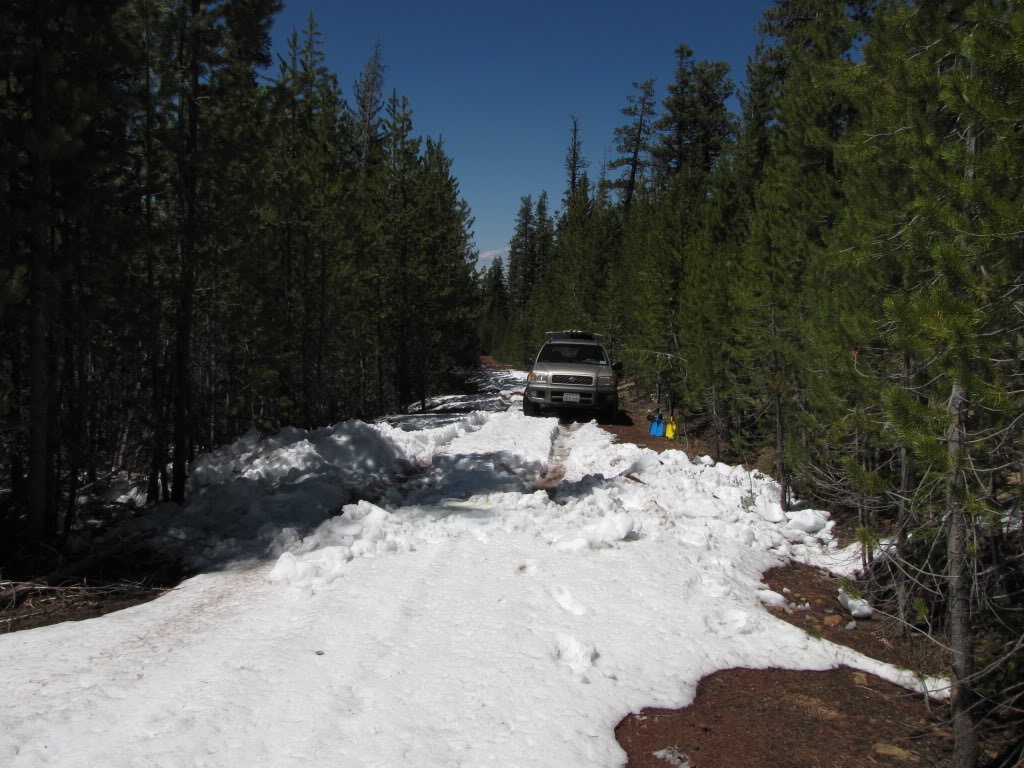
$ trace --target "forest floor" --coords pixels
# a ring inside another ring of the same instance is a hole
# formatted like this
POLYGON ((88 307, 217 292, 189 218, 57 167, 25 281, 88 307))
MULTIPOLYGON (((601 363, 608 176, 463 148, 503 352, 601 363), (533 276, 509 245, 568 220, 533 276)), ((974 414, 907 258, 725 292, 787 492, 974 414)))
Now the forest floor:
MULTIPOLYGON (((823 672, 798 672, 779 669, 734 669, 721 671, 701 681, 693 705, 679 710, 646 709, 628 716, 616 727, 616 738, 627 753, 629 768, 732 768, 738 766, 785 768, 857 768, 876 765, 949 766, 954 743, 946 704, 933 702, 868 674, 847 667, 823 672)), ((39 588, 13 598, 11 582, 0 583, 0 633, 93 617, 156 598, 186 575, 146 550, 138 549, 104 561, 102 568, 61 586, 39 588)), ((839 580, 815 568, 794 563, 765 573, 765 584, 798 604, 809 604, 810 610, 787 613, 781 609, 770 609, 779 618, 801 627, 814 637, 849 646, 869 656, 924 674, 942 674, 947 664, 934 643, 920 637, 901 637, 894 622, 884 618, 858 622, 851 630, 836 598, 839 580)), ((635 443, 659 452, 676 448, 696 457, 712 451, 697 438, 670 440, 649 435, 646 415, 653 405, 636 396, 626 396, 616 423, 603 426, 621 441, 635 443)), ((987 732, 981 764, 989 763, 1012 733, 987 732)))

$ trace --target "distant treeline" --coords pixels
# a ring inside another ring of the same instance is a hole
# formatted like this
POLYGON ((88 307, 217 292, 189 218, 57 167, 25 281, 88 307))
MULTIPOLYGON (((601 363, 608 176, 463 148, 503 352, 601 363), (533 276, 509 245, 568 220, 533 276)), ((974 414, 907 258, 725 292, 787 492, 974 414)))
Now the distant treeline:
POLYGON ((636 82, 615 135, 616 157, 594 175, 583 152, 582 126, 571 120, 564 192, 556 212, 546 193, 523 198, 507 262, 496 262, 485 275, 484 343, 500 358, 519 362, 547 328, 581 327, 605 333, 616 358, 688 426, 709 439, 720 457, 744 462, 767 456, 787 507, 795 497, 856 515, 878 602, 911 626, 930 631, 950 648, 957 767, 973 766, 978 758, 976 724, 994 712, 1019 718, 1024 704, 1020 475, 1024 465, 1024 5, 1010 2, 778 0, 763 18, 761 42, 748 64, 738 116, 727 109, 734 91, 726 63, 697 60, 685 44, 677 49, 677 74, 659 101, 653 81, 636 82), (872 559, 883 536, 891 545, 889 556, 872 559))

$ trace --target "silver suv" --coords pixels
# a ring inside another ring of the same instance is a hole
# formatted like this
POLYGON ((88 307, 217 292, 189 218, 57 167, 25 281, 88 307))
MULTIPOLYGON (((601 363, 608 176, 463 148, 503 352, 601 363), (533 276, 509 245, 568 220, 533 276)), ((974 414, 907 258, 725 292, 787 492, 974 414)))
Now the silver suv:
POLYGON ((523 412, 528 416, 538 415, 545 410, 595 410, 605 419, 613 419, 618 410, 618 397, 617 386, 622 363, 612 364, 602 344, 600 335, 581 331, 546 332, 546 341, 539 352, 529 374, 523 400, 523 412))

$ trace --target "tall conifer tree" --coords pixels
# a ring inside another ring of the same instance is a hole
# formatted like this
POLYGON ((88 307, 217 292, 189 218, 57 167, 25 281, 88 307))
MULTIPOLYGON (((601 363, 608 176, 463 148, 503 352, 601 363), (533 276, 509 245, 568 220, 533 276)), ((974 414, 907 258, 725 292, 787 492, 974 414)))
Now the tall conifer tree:
POLYGON ((620 111, 629 121, 614 130, 615 146, 618 156, 609 163, 609 169, 622 169, 618 184, 624 216, 628 216, 634 200, 648 183, 647 173, 650 166, 651 138, 653 133, 656 105, 654 90, 654 78, 640 82, 633 82, 635 92, 627 96, 627 106, 620 111))

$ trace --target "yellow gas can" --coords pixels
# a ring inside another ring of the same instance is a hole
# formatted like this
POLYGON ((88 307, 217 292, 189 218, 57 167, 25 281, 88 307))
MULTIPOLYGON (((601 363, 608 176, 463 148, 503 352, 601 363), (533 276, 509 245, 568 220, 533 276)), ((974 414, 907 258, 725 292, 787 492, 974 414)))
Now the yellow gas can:
POLYGON ((665 427, 665 437, 668 439, 676 439, 676 424, 673 418, 670 418, 665 427))

